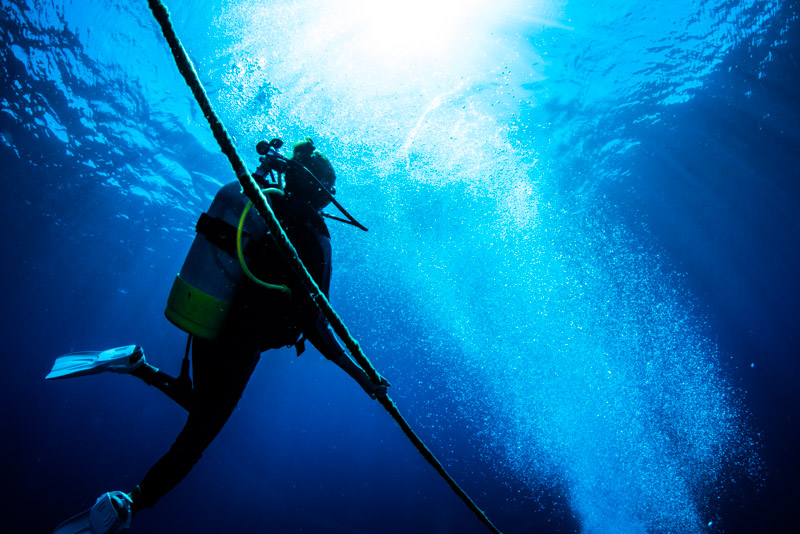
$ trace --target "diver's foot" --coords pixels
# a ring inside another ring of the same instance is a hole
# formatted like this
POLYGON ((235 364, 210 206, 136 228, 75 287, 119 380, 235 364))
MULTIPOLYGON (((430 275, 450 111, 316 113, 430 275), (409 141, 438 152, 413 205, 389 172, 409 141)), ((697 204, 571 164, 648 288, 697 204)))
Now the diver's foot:
POLYGON ((108 370, 112 372, 120 373, 124 374, 131 373, 146 364, 145 356, 141 347, 137 345, 127 358, 120 359, 109 365, 108 370))
POLYGON ((115 491, 106 493, 100 496, 90 511, 90 525, 92 534, 117 534, 130 527, 133 515, 131 508, 132 502, 131 498, 125 493, 120 491, 115 491))
POLYGON ((118 534, 130 527, 133 515, 131 498, 125 492, 113 491, 101 495, 90 509, 71 518, 57 527, 53 534, 118 534))
POLYGON ((49 379, 60 379, 101 373, 107 371, 122 373, 130 373, 145 364, 144 354, 140 346, 130 345, 102 351, 91 351, 71 353, 59 357, 55 362, 50 373, 44 378, 49 379))

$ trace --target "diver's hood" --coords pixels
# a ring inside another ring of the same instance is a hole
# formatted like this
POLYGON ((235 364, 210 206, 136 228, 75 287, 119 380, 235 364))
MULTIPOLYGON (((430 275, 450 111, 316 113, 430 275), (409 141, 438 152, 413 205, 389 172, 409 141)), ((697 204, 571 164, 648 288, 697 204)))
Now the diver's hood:
POLYGON ((295 143, 292 157, 288 160, 289 164, 286 174, 286 189, 287 193, 306 199, 319 211, 331 203, 335 191, 336 174, 330 161, 320 152, 314 148, 313 141, 306 136, 305 140, 295 143))

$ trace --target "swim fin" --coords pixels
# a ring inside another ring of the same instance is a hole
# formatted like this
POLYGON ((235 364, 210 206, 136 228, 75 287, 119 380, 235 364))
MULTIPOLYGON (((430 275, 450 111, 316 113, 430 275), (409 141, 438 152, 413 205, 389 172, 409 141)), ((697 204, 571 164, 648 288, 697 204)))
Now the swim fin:
POLYGON ((102 351, 89 351, 70 353, 57 358, 50 372, 44 379, 59 379, 96 374, 108 371, 123 373, 128 373, 144 364, 145 360, 142 348, 135 345, 130 345, 102 351))
POLYGON ((53 534, 117 534, 130 527, 133 514, 131 510, 131 498, 123 492, 116 491, 106 493, 100 496, 92 508, 69 519, 56 528, 53 534))

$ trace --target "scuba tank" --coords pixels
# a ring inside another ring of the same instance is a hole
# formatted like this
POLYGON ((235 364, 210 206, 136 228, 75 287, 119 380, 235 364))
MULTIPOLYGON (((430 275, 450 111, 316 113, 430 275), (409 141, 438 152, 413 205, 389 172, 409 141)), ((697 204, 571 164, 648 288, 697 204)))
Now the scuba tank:
MULTIPOLYGON (((174 325, 188 333, 206 339, 216 339, 225 325, 235 296, 246 275, 240 264, 237 252, 236 234, 240 218, 249 201, 242 191, 238 182, 231 182, 220 189, 206 213, 201 214, 196 226, 197 234, 181 269, 174 282, 168 298, 165 315, 174 325)), ((254 209, 246 215, 242 229, 242 249, 246 251, 248 246, 253 246, 266 239, 266 225, 254 209)))
MULTIPOLYGON (((180 272, 175 279, 168 298, 165 314, 169 321, 189 334, 211 340, 217 338, 230 320, 235 320, 234 300, 246 278, 270 290, 278 290, 285 295, 289 294, 288 287, 264 283, 255 277, 246 266, 245 257, 256 255, 252 249, 262 250, 268 237, 266 225, 242 191, 239 182, 232 182, 219 189, 207 212, 202 213, 196 224, 196 236, 188 253, 180 272)), ((256 150, 263 155, 261 162, 253 177, 265 193, 283 193, 283 167, 276 164, 279 157, 277 150, 283 143, 278 139, 260 142, 256 150)))
MULTIPOLYGON (((295 344, 298 336, 298 325, 290 301, 289 286, 266 283, 255 276, 247 266, 245 258, 249 257, 264 268, 264 253, 270 248, 266 225, 242 191, 239 182, 231 182, 220 189, 206 213, 201 214, 196 226, 197 234, 170 292, 165 313, 169 321, 189 334, 210 340, 217 339, 223 330, 232 335, 247 335, 255 330, 262 331, 271 339, 265 345, 295 344), (265 297, 264 289, 273 297, 265 297)), ((325 194, 324 203, 332 202, 348 219, 326 216, 365 229, 333 198, 332 187, 335 176, 332 167, 322 155, 316 152, 310 139, 295 144, 295 153, 301 148, 317 158, 326 161, 331 180, 325 185, 308 168, 294 159, 286 159, 276 151, 284 144, 280 139, 259 142, 256 149, 261 156, 261 164, 252 176, 265 193, 284 194, 284 175, 290 168, 301 169, 318 185, 319 196, 325 194)), ((281 277, 280 272, 267 268, 268 277, 281 277)))

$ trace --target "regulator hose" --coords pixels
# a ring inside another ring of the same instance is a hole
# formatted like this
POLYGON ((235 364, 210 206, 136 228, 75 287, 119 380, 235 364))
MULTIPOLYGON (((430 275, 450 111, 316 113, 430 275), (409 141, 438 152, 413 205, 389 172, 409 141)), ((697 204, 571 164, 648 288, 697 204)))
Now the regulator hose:
MULTIPOLYGON (((265 282, 256 277, 249 269, 245 261, 242 245, 242 239, 243 229, 247 214, 253 205, 252 201, 248 201, 242 213, 237 227, 236 240, 236 247, 238 260, 243 271, 248 278, 255 283, 260 286, 270 290, 276 290, 291 296, 291 291, 289 287, 285 285, 278 285, 265 282)), ((282 190, 276 188, 274 189, 267 189, 263 192, 270 193, 276 193, 283 194, 282 190)))

